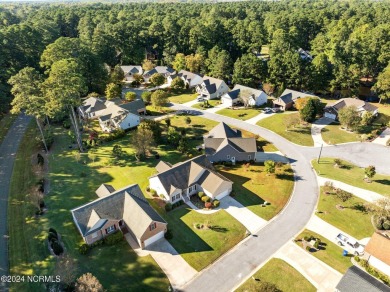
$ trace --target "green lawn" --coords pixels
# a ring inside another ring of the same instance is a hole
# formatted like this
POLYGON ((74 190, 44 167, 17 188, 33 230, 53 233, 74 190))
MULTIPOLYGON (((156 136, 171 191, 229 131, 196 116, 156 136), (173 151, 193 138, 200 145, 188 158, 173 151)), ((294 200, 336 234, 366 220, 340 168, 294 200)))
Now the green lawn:
POLYGON ((191 93, 184 93, 186 94, 181 94, 169 97, 169 101, 173 103, 177 103, 180 104, 188 102, 193 100, 196 99, 196 98, 198 94, 196 92, 195 94, 191 93))
POLYGON ((211 264, 223 254, 240 242, 245 236, 246 228, 225 211, 221 210, 215 213, 209 214, 201 214, 188 208, 183 206, 170 212, 164 216, 173 235, 173 237, 170 241, 175 248, 190 265, 199 271, 211 264), (214 228, 208 229, 196 229, 193 225, 197 223, 214 226, 214 228))
POLYGON ((234 109, 226 108, 215 112, 218 114, 230 117, 241 120, 247 120, 256 116, 262 112, 262 111, 263 110, 254 108, 240 109, 234 109))
POLYGON ((329 144, 336 144, 352 142, 361 141, 361 138, 359 134, 341 129, 341 127, 339 123, 332 123, 322 129, 321 134, 324 141, 329 144))
MULTIPOLYGON (((256 138, 256 142, 257 146, 261 148, 263 152, 274 152, 279 150, 274 146, 274 144, 263 138, 259 136, 245 130, 241 129, 239 129, 242 133, 242 137, 246 138, 250 138, 252 137, 256 138)), ((232 128, 234 128, 233 126, 232 128)))
POLYGON ((311 135, 311 125, 305 126, 301 126, 291 129, 287 131, 284 122, 286 115, 300 115, 297 113, 290 113, 282 113, 276 114, 272 116, 259 121, 257 125, 268 129, 280 135, 290 141, 299 145, 308 146, 313 146, 314 142, 311 135))
POLYGON ((163 107, 158 109, 152 106, 153 105, 148 105, 147 104, 146 109, 150 114, 150 115, 155 116, 159 116, 167 114, 172 112, 175 111, 167 107, 163 107))
POLYGON ((364 181, 365 174, 364 173, 364 169, 357 166, 346 161, 343 161, 344 168, 334 167, 334 158, 322 157, 319 164, 318 164, 316 159, 312 161, 313 166, 319 175, 325 177, 343 182, 357 187, 375 192, 390 197, 390 176, 386 175, 377 174, 371 179, 372 183, 368 183, 364 181))
POLYGON ((367 202, 355 196, 343 203, 335 194, 325 194, 323 187, 321 189, 320 198, 317 209, 318 209, 317 216, 334 226, 358 239, 359 240, 367 237, 371 237, 375 230, 371 222, 371 215, 360 208, 367 202), (336 205, 342 205, 345 209, 340 210, 336 208, 336 205))
MULTIPOLYGON (((215 99, 213 100, 209 100, 207 101, 210 106, 209 108, 213 108, 214 107, 220 103, 220 100, 219 99, 215 99)), ((194 108, 202 110, 205 109, 200 106, 204 104, 204 102, 199 102, 191 106, 194 108)))
POLYGON ((280 259, 273 258, 269 261, 250 278, 244 283, 235 291, 240 292, 251 292, 260 291, 261 285, 262 281, 268 282, 276 285, 279 290, 288 292, 303 291, 305 292, 316 291, 316 288, 301 274, 295 269, 287 263, 280 259), (257 281, 252 278, 254 278, 261 281, 257 281))
MULTIPOLYGON (((325 249, 320 249, 319 251, 311 252, 307 251, 312 255, 338 271, 343 274, 347 271, 348 268, 352 266, 352 263, 350 259, 351 255, 347 256, 342 256, 343 248, 319 235, 316 233, 309 230, 304 230, 301 234, 297 236, 297 239, 300 240, 307 236, 313 236, 320 239, 322 243, 326 243, 325 249)), ((296 242, 301 248, 302 246, 301 241, 296 242)))
MULTIPOLYGON (((32 142, 37 134, 34 124, 29 129, 18 152, 11 185, 11 192, 9 204, 9 219, 10 245, 10 262, 11 274, 25 274, 48 275, 53 273, 55 259, 49 255, 46 242, 47 230, 51 227, 55 228, 61 235, 67 252, 77 261, 78 275, 87 272, 92 272, 108 291, 136 290, 149 291, 165 291, 170 283, 163 272, 150 256, 141 258, 137 257, 126 242, 110 247, 102 247, 96 248, 87 256, 81 256, 77 249, 82 240, 72 220, 69 210, 84 203, 96 199, 95 190, 101 182, 113 183, 116 188, 131 183, 131 182, 121 181, 117 178, 113 179, 110 174, 104 173, 104 168, 99 168, 98 163, 107 158, 101 151, 100 161, 93 165, 75 162, 71 151, 67 151, 68 139, 63 133, 63 129, 55 129, 56 137, 57 138, 50 156, 50 193, 45 198, 45 202, 48 208, 48 212, 40 218, 33 218, 33 208, 27 201, 26 194, 37 179, 31 169, 30 156, 37 148, 32 142)), ((29 283, 22 283, 11 286, 13 291, 43 291, 41 286, 29 283)), ((134 177, 132 183, 136 181, 138 177, 134 177)), ((119 166, 116 173, 121 173, 119 166)), ((85 156, 82 161, 87 161, 85 156)))
POLYGON ((289 165, 284 165, 279 169, 276 170, 276 174, 268 175, 264 172, 264 166, 257 164, 249 167, 247 171, 243 165, 229 166, 224 166, 220 165, 216 167, 220 172, 222 174, 234 182, 233 186, 234 198, 253 212, 266 220, 269 220, 280 212, 287 202, 292 192, 294 184, 293 172, 289 165), (265 200, 271 204, 261 208, 261 205, 265 200))
POLYGON ((1 143, 8 131, 17 117, 17 115, 13 115, 9 114, 1 115, 0 113, 0 143, 1 143))

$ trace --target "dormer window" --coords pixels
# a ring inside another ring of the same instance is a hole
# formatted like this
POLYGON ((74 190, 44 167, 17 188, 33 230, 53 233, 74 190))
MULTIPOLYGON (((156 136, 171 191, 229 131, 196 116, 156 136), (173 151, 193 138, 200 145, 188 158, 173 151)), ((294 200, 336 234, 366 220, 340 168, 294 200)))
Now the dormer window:
POLYGON ((155 228, 156 230, 156 222, 153 222, 149 227, 150 231, 154 230, 155 228))

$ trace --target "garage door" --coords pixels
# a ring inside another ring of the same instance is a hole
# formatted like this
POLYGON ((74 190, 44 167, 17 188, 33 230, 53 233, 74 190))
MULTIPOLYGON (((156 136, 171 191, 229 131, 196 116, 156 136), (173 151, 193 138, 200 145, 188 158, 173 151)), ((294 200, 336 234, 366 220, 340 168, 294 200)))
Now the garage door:
POLYGON ((145 247, 149 245, 162 238, 164 238, 164 231, 162 231, 160 232, 146 240, 144 242, 145 247))
POLYGON ((225 105, 232 106, 232 100, 227 98, 221 98, 221 102, 225 105))
POLYGON ((219 200, 228 195, 229 194, 229 190, 227 190, 223 192, 215 197, 215 198, 219 200))
POLYGON ((329 118, 335 120, 336 119, 336 115, 334 114, 328 113, 326 112, 324 116, 327 118, 329 118))

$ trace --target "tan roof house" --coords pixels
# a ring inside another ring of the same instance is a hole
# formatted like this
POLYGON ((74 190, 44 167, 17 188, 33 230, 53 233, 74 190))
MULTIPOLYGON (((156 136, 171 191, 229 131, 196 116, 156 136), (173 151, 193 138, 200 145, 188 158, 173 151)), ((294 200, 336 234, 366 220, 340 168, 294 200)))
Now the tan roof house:
POLYGON ((369 254, 369 258, 368 260, 369 264, 386 274, 390 276, 390 235, 379 233, 374 233, 370 240, 365 248, 365 252, 369 254))
POLYGON ((156 191, 159 195, 163 195, 166 201, 173 203, 183 200, 184 202, 188 201, 190 196, 194 195, 200 191, 202 191, 208 196, 213 199, 220 199, 230 194, 232 190, 232 182, 223 176, 216 172, 213 166, 204 154, 202 155, 183 162, 172 165, 166 162, 162 161, 156 166, 157 174, 149 178, 150 188, 156 191))
POLYGON ((300 98, 307 97, 317 97, 309 93, 301 92, 289 89, 285 89, 279 98, 275 99, 273 102, 273 106, 280 109, 284 111, 289 109, 293 107, 296 100, 300 98))
POLYGON ((215 99, 220 97, 229 91, 229 89, 225 82, 223 80, 207 76, 203 76, 203 82, 197 85, 196 88, 196 92, 205 99, 209 100, 210 99, 215 99))
POLYGON ((111 185, 101 185, 96 192, 101 198, 71 210, 72 216, 78 230, 87 244, 91 244, 103 238, 112 233, 127 231, 131 234, 142 249, 164 237, 164 234, 167 230, 167 224, 161 217, 149 204, 143 195, 142 192, 137 184, 134 184, 117 191, 111 185))
POLYGON ((331 119, 336 120, 337 120, 338 116, 338 111, 343 108, 346 107, 351 106, 355 106, 357 110, 362 117, 365 112, 370 112, 374 115, 378 115, 378 108, 370 103, 364 101, 357 98, 343 98, 328 106, 324 109, 324 116, 331 119))

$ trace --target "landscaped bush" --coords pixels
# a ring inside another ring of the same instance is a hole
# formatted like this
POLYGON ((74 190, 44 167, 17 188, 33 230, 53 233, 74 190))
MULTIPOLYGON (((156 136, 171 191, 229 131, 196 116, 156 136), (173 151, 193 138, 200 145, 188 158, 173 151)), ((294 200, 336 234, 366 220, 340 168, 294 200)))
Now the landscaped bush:
POLYGON ((104 239, 100 239, 102 240, 95 241, 92 245, 91 243, 90 248, 94 248, 94 247, 103 245, 104 243, 104 239))
POLYGON ((212 203, 210 202, 205 202, 205 206, 208 210, 209 209, 212 207, 212 203))
POLYGON ((308 236, 304 236, 304 239, 307 243, 310 239, 310 237, 308 236))
POLYGON ((199 198, 201 198, 205 196, 204 192, 199 192, 198 194, 199 198))
POLYGON ((157 194, 156 190, 152 189, 150 189, 150 192, 153 197, 156 197, 157 195, 157 194))
POLYGON ((220 201, 219 200, 215 200, 214 199, 213 204, 215 208, 219 206, 220 205, 220 201))
POLYGON ((310 246, 306 246, 306 250, 309 251, 311 250, 311 247, 310 246))
POLYGON ((146 188, 146 191, 149 192, 150 192, 150 188, 149 184, 146 188))
POLYGON ((88 253, 90 248, 89 245, 84 243, 84 245, 83 243, 80 247, 79 245, 79 250, 80 254, 83 254, 84 255, 88 253))
POLYGON ((390 221, 388 220, 386 220, 382 225, 383 229, 386 230, 390 230, 390 221))
POLYGON ((204 202, 209 202, 210 201, 210 197, 206 196, 204 196, 200 199, 204 202))
POLYGON ((314 248, 319 249, 319 243, 317 240, 314 244, 314 248))
POLYGON ((168 212, 172 210, 172 204, 168 202, 167 204, 166 202, 165 209, 167 212, 168 212))
POLYGON ((58 239, 58 238, 57 234, 53 233, 54 232, 49 232, 48 237, 48 241, 50 242, 57 241, 58 239))
POLYGON ((121 231, 117 231, 114 233, 110 234, 104 238, 104 243, 108 245, 113 245, 123 240, 123 233, 121 231))
POLYGON ((63 248, 59 242, 57 241, 52 241, 51 244, 51 248, 52 248, 55 255, 57 255, 57 256, 62 254, 63 252, 63 248))
POLYGON ((354 256, 354 259, 356 262, 360 262, 360 257, 358 256, 354 256))

